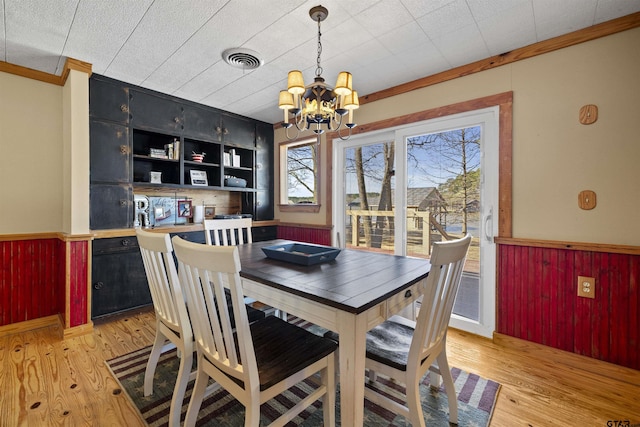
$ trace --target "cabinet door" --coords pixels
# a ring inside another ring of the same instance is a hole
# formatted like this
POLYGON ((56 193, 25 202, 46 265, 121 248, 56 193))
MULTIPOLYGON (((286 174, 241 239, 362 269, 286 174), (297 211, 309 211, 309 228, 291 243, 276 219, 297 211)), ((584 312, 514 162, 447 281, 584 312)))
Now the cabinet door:
POLYGON ((129 128, 119 124, 90 120, 90 174, 91 182, 130 183, 131 157, 129 143, 129 128))
POLYGON ((254 148, 255 146, 255 122, 235 116, 223 115, 222 118, 222 127, 223 139, 226 145, 227 144, 239 147, 254 148))
POLYGON ((130 102, 131 118, 130 122, 133 127, 148 128, 176 133, 181 133, 183 125, 183 105, 173 100, 158 96, 133 90, 132 89, 130 102))
POLYGON ((274 157, 274 137, 273 126, 270 124, 259 122, 256 126, 256 184, 256 189, 267 190, 273 195, 274 185, 273 171, 274 157))
POLYGON ((133 221, 133 192, 130 184, 122 185, 92 184, 90 191, 90 228, 94 230, 102 229, 125 228, 132 227, 133 221))
POLYGON ((254 194, 255 200, 255 211, 254 215, 256 220, 267 220, 275 218, 274 217, 273 191, 267 191, 259 190, 254 194))
POLYGON ((91 118, 103 119, 125 124, 129 122, 129 89, 124 86, 90 77, 89 84, 89 110, 91 118))
POLYGON ((151 297, 137 241, 135 237, 104 239, 95 240, 93 246, 92 271, 92 318, 104 316, 125 310, 148 305, 152 303, 151 297))
POLYGON ((254 242, 258 242, 263 241, 272 240, 277 238, 277 226, 261 226, 259 227, 252 227, 252 237, 254 242))
POLYGON ((220 125, 220 113, 212 109, 199 108, 194 106, 184 106, 184 126, 183 135, 186 137, 201 139, 208 141, 220 141, 220 136, 218 132, 220 125))

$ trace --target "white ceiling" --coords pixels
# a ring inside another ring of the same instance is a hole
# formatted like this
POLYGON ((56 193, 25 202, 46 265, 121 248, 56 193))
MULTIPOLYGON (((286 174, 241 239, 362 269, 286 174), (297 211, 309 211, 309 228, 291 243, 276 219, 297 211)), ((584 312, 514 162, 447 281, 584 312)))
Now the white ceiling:
POLYGON ((282 114, 276 105, 279 91, 286 88, 287 71, 301 69, 307 83, 315 76, 317 48, 317 24, 308 16, 309 9, 321 3, 330 13, 322 25, 322 65, 327 83, 333 84, 340 70, 351 71, 354 77, 354 87, 361 96, 639 11, 640 0, 245 0, 0 0, 0 60, 45 72, 59 75, 67 57, 91 63, 95 73, 272 123, 282 120, 282 114), (223 50, 239 46, 259 52, 265 64, 252 72, 227 65, 221 58, 223 50))

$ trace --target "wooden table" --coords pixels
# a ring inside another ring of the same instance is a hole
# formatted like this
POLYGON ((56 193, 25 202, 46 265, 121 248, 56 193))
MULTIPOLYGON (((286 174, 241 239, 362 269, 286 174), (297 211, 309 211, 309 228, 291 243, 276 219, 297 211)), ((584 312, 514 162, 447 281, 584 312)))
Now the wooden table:
POLYGON ((339 356, 341 419, 341 426, 363 426, 366 332, 392 315, 397 313, 422 295, 430 265, 427 260, 354 250, 342 250, 335 261, 311 266, 304 266, 266 258, 261 247, 290 242, 282 239, 238 246, 242 267, 241 274, 245 295, 340 334, 339 356))

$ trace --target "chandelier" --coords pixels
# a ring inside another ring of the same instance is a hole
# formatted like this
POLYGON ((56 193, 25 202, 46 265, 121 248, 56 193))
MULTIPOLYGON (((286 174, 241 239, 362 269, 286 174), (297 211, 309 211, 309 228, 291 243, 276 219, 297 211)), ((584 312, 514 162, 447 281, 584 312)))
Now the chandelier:
POLYGON ((324 126, 329 130, 336 130, 340 139, 347 140, 351 135, 351 131, 356 125, 353 121, 353 111, 359 107, 358 95, 356 91, 352 89, 352 74, 345 71, 339 72, 335 89, 326 84, 322 76, 321 57, 322 48, 321 37, 321 23, 328 15, 328 10, 322 6, 317 6, 310 9, 309 14, 312 19, 317 22, 318 28, 317 63, 314 81, 305 87, 302 72, 298 70, 288 72, 288 89, 280 91, 279 98, 279 108, 284 110, 284 121, 282 125, 285 129, 287 139, 292 140, 298 137, 299 132, 310 130, 319 135, 325 132, 324 126), (290 137, 288 131, 295 125, 296 132, 294 136, 290 137), (344 136, 341 131, 348 128, 348 135, 344 136), (349 118, 343 123, 346 114, 349 118), (292 124, 289 120, 291 115, 292 124))

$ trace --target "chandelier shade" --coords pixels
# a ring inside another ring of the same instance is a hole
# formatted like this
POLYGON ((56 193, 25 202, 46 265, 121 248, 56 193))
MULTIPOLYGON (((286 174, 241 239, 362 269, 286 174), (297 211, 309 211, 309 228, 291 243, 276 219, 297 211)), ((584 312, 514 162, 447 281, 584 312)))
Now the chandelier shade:
POLYGON ((300 132, 311 130, 316 134, 321 134, 328 130, 336 130, 340 139, 347 140, 351 134, 351 129, 357 125, 353 121, 353 110, 360 108, 357 93, 353 88, 353 77, 351 73, 346 71, 341 71, 338 75, 334 89, 326 84, 322 74, 320 57, 322 50, 320 24, 328 15, 328 10, 321 6, 316 6, 309 11, 310 16, 318 25, 318 45, 316 75, 312 83, 305 85, 303 75, 300 70, 293 70, 288 73, 287 84, 287 90, 280 91, 278 105, 284 112, 283 126, 286 131, 286 135, 289 140, 296 139, 300 132), (294 126, 297 131, 292 138, 287 131, 294 126), (341 134, 344 128, 348 129, 348 135, 341 134), (348 121, 343 124, 344 116, 348 114, 348 121))

